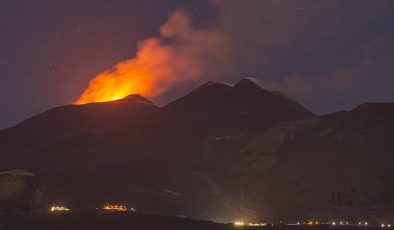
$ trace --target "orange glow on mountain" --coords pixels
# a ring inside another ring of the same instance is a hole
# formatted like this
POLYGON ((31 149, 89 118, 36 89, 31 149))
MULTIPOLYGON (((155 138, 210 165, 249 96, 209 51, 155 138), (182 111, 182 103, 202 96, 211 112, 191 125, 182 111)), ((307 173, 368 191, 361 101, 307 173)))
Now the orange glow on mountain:
POLYGON ((166 62, 171 57, 171 50, 160 45, 157 39, 152 38, 147 40, 140 44, 140 49, 136 57, 119 63, 110 70, 104 71, 91 80, 88 87, 76 102, 76 104, 83 104, 93 102, 101 102, 117 100, 125 97, 131 94, 138 93, 144 96, 150 97, 159 95, 174 81, 170 66, 166 62))
POLYGON ((127 84, 121 84, 122 80, 116 78, 123 78, 119 73, 111 71, 106 71, 101 73, 95 78, 91 81, 88 88, 87 88, 76 102, 76 104, 83 104, 93 102, 101 102, 117 100, 127 96, 128 95, 134 93, 140 93, 146 96, 148 89, 146 83, 137 81, 127 82, 127 84))
POLYGON ((217 63, 216 58, 221 61, 226 53, 227 47, 226 43, 220 34, 215 31, 207 30, 200 30, 193 28, 191 21, 187 14, 181 10, 176 10, 170 16, 164 25, 161 26, 159 36, 146 39, 138 43, 137 50, 135 57, 124 61, 117 64, 112 68, 99 74, 92 79, 87 87, 76 101, 75 104, 84 104, 94 102, 100 102, 111 101, 123 98, 131 94, 137 93, 147 97, 154 97, 160 95, 176 83, 187 81, 197 81, 208 72, 216 69, 210 63, 217 63))
POLYGON ((88 87, 76 102, 76 104, 83 104, 93 102, 101 102, 117 100, 125 97, 131 94, 138 93, 147 96, 154 96, 161 91, 155 88, 154 82, 150 81, 149 76, 153 73, 150 73, 134 60, 133 60, 120 63, 111 70, 104 71, 91 80, 88 87))

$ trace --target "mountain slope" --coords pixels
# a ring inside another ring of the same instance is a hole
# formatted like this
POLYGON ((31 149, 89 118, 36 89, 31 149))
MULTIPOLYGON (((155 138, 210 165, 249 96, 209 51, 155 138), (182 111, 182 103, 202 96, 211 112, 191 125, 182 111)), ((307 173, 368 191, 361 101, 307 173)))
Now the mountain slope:
POLYGON ((366 103, 349 112, 344 111, 324 116, 317 117, 283 94, 266 90, 252 80, 244 79, 233 86, 212 82, 206 83, 184 97, 160 108, 138 95, 132 95, 124 99, 112 102, 62 106, 45 112, 9 129, 0 131, 0 171, 19 169, 27 170, 35 174, 48 187, 40 207, 45 207, 54 203, 63 203, 72 208, 96 208, 107 202, 123 203, 145 212, 154 212, 170 215, 181 215, 220 221, 231 221, 235 219, 277 221, 278 217, 282 219, 303 220, 307 218, 330 220, 334 218, 390 218, 393 213, 393 154, 394 103, 366 103))
POLYGON ((350 218, 367 219, 372 217, 381 218, 385 215, 388 219, 394 212, 394 171, 393 167, 394 157, 394 144, 392 140, 394 133, 394 103, 370 103, 364 104, 349 112, 342 112, 316 118, 281 124, 263 132, 249 140, 243 150, 246 155, 238 166, 241 178, 249 185, 247 191, 259 191, 246 197, 252 200, 262 200, 270 209, 263 209, 257 206, 253 207, 266 215, 272 213, 281 213, 281 215, 294 220, 303 216, 308 216, 312 218, 326 218, 332 216, 339 218, 350 218))
POLYGON ((41 168, 51 166, 56 167, 60 164, 64 163, 64 160, 71 161, 73 156, 80 158, 80 164, 86 163, 90 159, 89 152, 94 151, 98 152, 96 158, 100 158, 100 153, 111 145, 116 149, 121 141, 125 139, 133 138, 131 145, 140 145, 148 141, 146 139, 150 134, 150 129, 145 128, 154 124, 155 119, 160 109, 155 105, 139 95, 131 95, 124 99, 111 102, 101 103, 94 103, 83 105, 67 105, 54 108, 29 119, 14 127, 0 131, 0 156, 3 160, 2 165, 3 169, 7 168, 11 169, 15 167, 26 167, 33 169, 41 168))
POLYGON ((250 79, 244 79, 233 86, 214 82, 208 82, 187 95, 163 107, 164 116, 185 129, 191 129, 196 132, 201 132, 207 134, 239 134, 245 132, 252 132, 266 128, 280 122, 299 119, 309 116, 313 116, 313 114, 304 108, 289 100, 278 96, 262 88, 250 79))

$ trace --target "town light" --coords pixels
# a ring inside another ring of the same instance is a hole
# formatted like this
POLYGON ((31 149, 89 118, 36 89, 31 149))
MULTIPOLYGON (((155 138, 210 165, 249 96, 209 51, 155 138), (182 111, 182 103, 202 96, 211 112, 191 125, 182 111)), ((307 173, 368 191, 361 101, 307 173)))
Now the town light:
POLYGON ((248 226, 255 226, 253 227, 260 226, 266 226, 266 224, 264 223, 248 223, 248 226))
MULTIPOLYGON (((108 204, 104 206, 103 209, 103 210, 110 211, 127 211, 127 207, 123 205, 112 205, 108 204)), ((133 210, 134 212, 134 209, 133 210)))
POLYGON ((68 207, 58 206, 52 206, 50 209, 51 212, 61 212, 68 211, 71 209, 66 208, 68 207))

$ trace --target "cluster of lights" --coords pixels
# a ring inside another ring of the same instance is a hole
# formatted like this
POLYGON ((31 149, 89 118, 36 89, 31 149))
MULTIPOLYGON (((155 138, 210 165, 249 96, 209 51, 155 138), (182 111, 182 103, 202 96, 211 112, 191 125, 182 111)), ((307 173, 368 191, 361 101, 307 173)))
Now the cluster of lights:
POLYGON ((368 226, 368 222, 363 222, 365 223, 361 222, 358 222, 358 225, 361 225, 368 226))
POLYGON ((248 226, 252 226, 256 227, 261 226, 266 226, 266 223, 248 223, 248 226))
MULTIPOLYGON (((339 225, 349 225, 349 222, 348 221, 344 222, 345 221, 341 221, 340 220, 339 225)), ((335 222, 334 221, 334 223, 335 223, 335 222)))
MULTIPOLYGON (((127 211, 127 207, 123 205, 112 205, 108 204, 104 206, 103 209, 103 210, 112 211, 127 211)), ((133 211, 135 210, 133 209, 132 209, 133 211)))
MULTIPOLYGON (((264 223, 247 223, 240 221, 235 221, 234 224, 236 226, 265 226, 268 224, 264 223)), ((328 223, 325 222, 321 224, 331 224, 332 226, 341 225, 349 225, 349 222, 347 221, 341 221, 337 222, 333 221, 334 222, 328 223)), ((307 222, 303 222, 302 224, 313 225, 318 225, 320 224, 319 221, 309 221, 307 222)), ((382 228, 390 228, 391 230, 391 224, 382 223, 380 226, 382 228)), ((369 225, 367 221, 361 222, 362 221, 358 222, 359 227, 360 226, 367 226, 369 225)), ((288 225, 301 225, 301 221, 296 223, 290 224, 285 224, 288 225)))
MULTIPOLYGON (((341 225, 349 225, 349 222, 348 221, 344 222, 345 221, 341 221, 339 222, 332 222, 331 224, 334 226, 338 224, 341 225)), ((368 222, 358 222, 358 225, 362 226, 360 225, 368 226, 368 222)))
MULTIPOLYGON (((112 211, 126 211, 128 210, 126 206, 122 205, 112 205, 108 204, 103 207, 103 210, 112 211)), ((247 224, 242 221, 236 221, 235 220, 234 225, 239 227, 242 226, 251 226, 256 227, 261 226, 265 226, 268 224, 264 223, 247 223, 247 224)), ((70 211, 70 209, 66 207, 62 206, 52 206, 50 209, 51 212, 61 212, 70 211)), ((317 221, 310 221, 306 223, 309 225, 317 225, 320 223, 317 221)), ((391 228, 391 224, 386 224, 382 223, 379 227, 386 228, 384 227, 391 228)), ((364 221, 366 222, 358 222, 359 227, 360 226, 368 226, 368 222, 364 221)), ((341 221, 337 224, 341 225, 345 225, 343 224, 349 225, 348 221, 345 222, 341 221)), ((338 223, 334 221, 330 223, 333 226, 338 225, 336 224, 338 223)), ((295 224, 286 224, 289 225, 300 225, 300 221, 295 224)), ((135 212, 135 208, 130 208, 130 211, 135 212)), ((304 224, 306 224, 305 221, 304 224)))
POLYGON ((234 224, 236 226, 245 226, 245 223, 241 221, 235 221, 234 224))
POLYGON ((66 208, 68 207, 58 206, 52 206, 50 209, 51 212, 61 212, 68 211, 71 209, 66 208))
POLYGON ((235 220, 234 225, 239 227, 241 226, 245 226, 258 227, 265 226, 268 224, 264 223, 246 223, 242 221, 236 221, 235 220))
POLYGON ((310 221, 309 220, 308 225, 315 225, 313 224, 317 225, 320 223, 317 221, 310 221))

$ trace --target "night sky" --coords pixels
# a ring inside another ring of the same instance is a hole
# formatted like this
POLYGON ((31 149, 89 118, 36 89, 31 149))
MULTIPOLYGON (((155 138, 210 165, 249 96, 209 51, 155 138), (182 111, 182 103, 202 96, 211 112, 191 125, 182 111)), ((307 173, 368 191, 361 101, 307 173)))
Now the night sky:
MULTIPOLYGON (((0 129, 14 125, 23 120, 53 107, 74 102, 86 87, 90 79, 100 72, 123 60, 134 57, 138 41, 158 35, 160 27, 174 10, 182 9, 191 17, 194 29, 204 34, 213 32, 223 38, 226 50, 209 49, 220 58, 207 62, 207 52, 196 59, 203 67, 202 76, 196 79, 175 84, 161 96, 152 99, 161 105, 184 94, 207 80, 214 80, 233 83, 245 77, 257 77, 267 88, 280 90, 296 100, 316 114, 322 114, 353 108, 365 101, 394 101, 394 1, 273 1, 249 1, 157 0, 134 1, 130 0, 96 0, 92 1, 76 0, 0 0, 0 129)), ((192 42, 191 51, 199 45, 192 42)))

